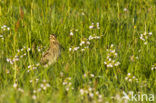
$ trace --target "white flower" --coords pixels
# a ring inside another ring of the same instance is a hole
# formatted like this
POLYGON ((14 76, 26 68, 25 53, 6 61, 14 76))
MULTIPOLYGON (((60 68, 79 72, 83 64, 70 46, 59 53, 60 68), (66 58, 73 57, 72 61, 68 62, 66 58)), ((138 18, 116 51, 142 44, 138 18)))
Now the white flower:
POLYGON ((73 48, 69 48, 69 51, 73 50, 71 49, 73 48))
POLYGON ((90 45, 90 42, 89 41, 85 42, 89 45, 90 45))
POLYGON ((94 77, 94 74, 90 74, 91 77, 94 77))
POLYGON ((39 84, 41 85, 39 86, 43 88, 45 86, 43 84, 39 84))
POLYGON ((129 82, 132 82, 132 79, 129 79, 129 82))
POLYGON ((120 65, 120 62, 116 62, 118 63, 115 63, 115 67, 116 66, 120 65))
POLYGON ((71 84, 73 83, 69 82, 69 86, 73 85, 71 84))
POLYGON ((73 36, 74 35, 73 32, 70 32, 70 36, 73 36))
POLYGON ((36 93, 38 91, 34 90, 33 89, 33 93, 36 93))
POLYGON ((126 8, 122 9, 126 12, 128 9, 126 8))
POLYGON ((17 51, 20 52, 19 48, 17 51))
POLYGON ((125 77, 125 80, 128 80, 128 77, 125 77))
POLYGON ((99 93, 100 92, 96 91, 96 95, 99 95, 99 93))
POLYGON ((147 33, 151 36, 152 34, 152 32, 147 33))
POLYGON ((85 49, 81 49, 81 51, 85 51, 85 49))
POLYGON ((75 46, 74 51, 76 51, 80 48, 78 47, 76 47, 75 46))
POLYGON ((71 77, 68 77, 68 80, 71 80, 71 77))
POLYGON ((93 29, 95 27, 92 25, 88 27, 91 29, 93 29))
POLYGON ((106 66, 108 67, 112 67, 114 66, 110 63, 106 66))
POLYGON ((33 99, 35 100, 37 98, 36 95, 33 95, 32 98, 33 99))
POLYGON ((88 90, 91 92, 92 90, 91 86, 88 90))
POLYGON ((13 86, 15 89, 17 87, 17 83, 14 83, 13 86))
POLYGON ((113 59, 109 58, 109 62, 110 61, 113 59))
POLYGON ((32 49, 28 48, 27 51, 30 51, 32 49))
POLYGON ((84 94, 84 90, 82 89, 80 89, 80 94, 83 95, 84 94))
POLYGON ((94 95, 93 93, 92 93, 89 94, 92 99, 94 95))
POLYGON ((63 82, 63 85, 66 85, 67 83, 68 82, 63 82))
POLYGON ((82 76, 87 77, 87 75, 85 74, 82 76))
POLYGON ((4 28, 8 26, 4 25, 3 25, 4 28))
POLYGON ((23 93, 25 91, 23 89, 19 88, 18 87, 18 91, 19 91, 23 93))
POLYGON ((132 74, 128 73, 128 77, 129 76, 132 74))
POLYGON ((88 39, 91 40, 94 38, 90 35, 88 39))
POLYGON ((33 80, 28 81, 31 83, 32 83, 33 80))
POLYGON ((66 91, 69 91, 69 87, 68 88, 67 86, 66 91))
POLYGON ((10 62, 10 59, 9 58, 5 59, 8 61, 6 62, 10 62))
POLYGON ((85 41, 82 41, 80 44, 81 47, 84 43, 85 45, 85 41))
POLYGON ((37 63, 36 66, 39 66, 41 64, 37 63))
POLYGON ((102 95, 97 96, 100 98, 102 98, 102 95))
POLYGON ((29 65, 28 68, 31 68, 31 65, 29 65))
POLYGON ((151 70, 154 70, 154 67, 152 67, 151 70))
POLYGON ((144 42, 145 45, 147 45, 147 42, 144 42))
POLYGON ((111 44, 111 48, 115 45, 111 44))

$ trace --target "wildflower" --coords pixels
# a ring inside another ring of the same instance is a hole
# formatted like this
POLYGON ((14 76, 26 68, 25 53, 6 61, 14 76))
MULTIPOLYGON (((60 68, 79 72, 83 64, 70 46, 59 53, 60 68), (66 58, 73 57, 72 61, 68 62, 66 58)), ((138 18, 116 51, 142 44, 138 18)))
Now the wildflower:
POLYGON ((74 35, 73 32, 70 32, 70 36, 73 36, 74 35))
POLYGON ((151 36, 152 34, 152 32, 147 33, 151 36))
POLYGON ((125 12, 129 10, 126 8, 124 8, 123 11, 125 11, 125 12))
POLYGON ((76 51, 81 47, 76 47, 75 46, 74 51, 76 51))
POLYGON ((27 51, 30 51, 32 49, 28 48, 27 51))
POLYGON ((69 48, 69 51, 73 50, 71 49, 73 48, 69 48))
POLYGON ((82 41, 80 44, 81 47, 84 43, 85 45, 85 41, 82 41))
POLYGON ((97 22, 97 29, 100 29, 99 22, 97 22))
POLYGON ((18 91, 24 93, 24 90, 20 88, 18 88, 18 91))
POLYGON ((92 99, 94 95, 93 93, 92 93, 89 94, 92 99))
POLYGON ((91 26, 88 27, 91 29, 95 28, 94 27, 93 23, 91 26))
POLYGON ((37 98, 35 94, 34 96, 33 94, 32 99, 36 100, 36 98, 37 98))
POLYGON ((129 76, 132 74, 128 73, 128 77, 129 76))
POLYGON ((90 74, 91 77, 94 77, 94 74, 90 74))
POLYGON ((156 70, 156 62, 153 66, 152 64, 151 70, 156 70))
POLYGON ((17 87, 17 83, 14 83, 13 86, 15 89, 17 87))
POLYGON ((84 94, 84 90, 82 89, 80 89, 80 94, 83 95, 84 94))
POLYGON ((69 91, 71 89, 75 89, 72 87, 71 78, 72 77, 70 77, 66 78, 63 82, 63 86, 64 86, 66 91, 69 91))

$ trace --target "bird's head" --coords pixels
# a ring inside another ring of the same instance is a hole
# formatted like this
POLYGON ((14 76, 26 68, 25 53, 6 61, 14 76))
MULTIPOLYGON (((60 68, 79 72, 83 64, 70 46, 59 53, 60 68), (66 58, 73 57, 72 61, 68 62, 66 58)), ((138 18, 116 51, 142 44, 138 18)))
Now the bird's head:
POLYGON ((56 41, 56 36, 53 34, 51 34, 50 37, 50 42, 52 42, 56 41))
POLYGON ((55 35, 56 34, 51 34, 50 37, 50 43, 51 45, 59 43, 58 42, 55 35))

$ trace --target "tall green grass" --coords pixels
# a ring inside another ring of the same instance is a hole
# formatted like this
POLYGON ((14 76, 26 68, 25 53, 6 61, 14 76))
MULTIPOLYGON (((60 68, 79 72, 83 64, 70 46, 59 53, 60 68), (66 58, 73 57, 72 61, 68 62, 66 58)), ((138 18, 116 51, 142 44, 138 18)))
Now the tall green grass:
POLYGON ((92 87, 102 95, 102 103, 115 103, 124 102, 122 98, 124 90, 127 94, 130 90, 136 93, 140 92, 144 94, 156 94, 156 70, 151 70, 152 66, 156 64, 156 4, 155 0, 128 0, 130 1, 122 0, 43 0, 16 0, 12 1, 6 0, 0 0, 0 26, 5 25, 11 29, 9 30, 0 29, 0 53, 0 103, 17 103, 15 102, 23 103, 35 102, 46 103, 84 103, 98 101, 98 97, 94 96, 93 99, 89 95, 81 96, 80 89, 92 87), (64 49, 61 50, 61 55, 55 64, 45 68, 41 65, 37 66, 37 70, 27 66, 33 65, 36 66, 39 62, 42 54, 49 46, 49 34, 56 34, 58 40, 64 49), (108 68, 104 63, 107 59, 107 48, 108 50, 112 44, 114 44, 114 48, 118 54, 116 59, 121 63, 118 67, 108 68), (89 36, 94 34, 101 37, 98 39, 90 40, 89 48, 82 52, 79 48, 77 51, 71 52, 68 49, 80 46, 81 41, 85 41, 89 36), (146 33, 152 32, 152 35, 148 37, 148 42, 146 46, 143 40, 140 39, 140 34, 146 33), (131 82, 125 79, 128 73, 138 78, 138 83, 134 80, 131 82), (6 60, 9 58, 14 58, 16 54, 19 56, 19 60, 11 64, 6 60), (89 27, 94 22, 95 26, 98 21, 101 29, 89 29, 89 27), (66 91, 67 85, 62 84, 70 77, 71 86, 69 86, 69 91, 66 91), (37 91, 42 85, 47 83, 51 86, 45 90, 37 91), (20 50, 25 46, 24 50, 20 52, 17 51, 20 50), (73 32, 74 36, 70 36, 70 32, 73 32), (94 73, 94 78, 89 76, 94 73), (88 76, 84 78, 84 74, 88 74, 88 76), (17 83, 17 87, 13 85, 17 83), (29 47, 31 51, 28 51, 29 47), (22 55, 26 53, 26 56, 22 55), (46 82, 42 81, 46 79, 46 82))

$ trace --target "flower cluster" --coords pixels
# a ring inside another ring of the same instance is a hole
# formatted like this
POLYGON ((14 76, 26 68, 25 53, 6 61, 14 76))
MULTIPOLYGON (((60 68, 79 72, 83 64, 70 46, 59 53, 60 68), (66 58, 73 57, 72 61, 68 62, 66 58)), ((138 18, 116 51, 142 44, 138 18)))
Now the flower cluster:
POLYGON ((71 29, 70 32, 70 36, 73 36, 75 31, 76 32, 79 30, 77 29, 71 29))
POLYGON ((111 68, 116 67, 120 65, 120 63, 121 62, 117 61, 117 54, 114 48, 114 46, 112 43, 109 49, 107 49, 107 57, 105 62, 103 63, 109 68, 111 68))
POLYGON ((99 22, 95 23, 97 24, 92 23, 89 27, 91 29, 97 29, 95 28, 100 29, 99 22))
POLYGON ((80 89, 80 93, 81 99, 85 99, 83 98, 88 97, 92 99, 93 100, 94 99, 99 101, 97 102, 102 102, 103 99, 101 93, 100 95, 99 91, 96 91, 95 88, 89 87, 87 85, 86 89, 85 87, 80 89))
MULTIPOLYGON (((32 98, 32 99, 36 100, 37 98, 37 93, 39 93, 39 92, 47 90, 50 86, 50 84, 45 80, 44 80, 39 84, 39 88, 34 89, 32 93, 33 93, 32 98)), ((36 83, 38 83, 38 80, 40 79, 35 79, 36 83)), ((30 82, 31 84, 33 80, 30 80, 30 82)))
POLYGON ((72 52, 70 51, 74 52, 80 49, 80 51, 84 51, 89 48, 90 43, 91 45, 91 40, 98 39, 102 38, 100 37, 104 35, 98 36, 95 34, 92 35, 91 35, 87 38, 89 39, 82 40, 79 45, 80 46, 74 47, 71 48, 70 46, 69 51, 72 52))
POLYGON ((10 29, 10 27, 5 26, 7 25, 2 25, 4 26, 1 26, 1 28, 3 31, 7 31, 5 30, 9 31, 10 29))
POLYGON ((19 61, 19 59, 24 57, 28 54, 26 53, 30 51, 30 48, 26 48, 25 45, 22 49, 18 49, 16 55, 12 58, 7 58, 6 61, 11 64, 13 65, 15 62, 19 61))
POLYGON ((44 80, 43 81, 40 85, 41 89, 45 90, 50 87, 50 84, 46 82, 48 81, 44 80))
POLYGON ((102 37, 100 36, 98 36, 95 34, 91 35, 90 35, 88 39, 88 40, 99 39, 102 37))
POLYGON ((152 66, 151 70, 156 70, 156 63, 153 65, 152 66))
POLYGON ((134 76, 132 76, 129 72, 125 78, 125 80, 131 82, 136 81, 138 84, 138 79, 134 76))
POLYGON ((75 88, 72 87, 71 78, 72 77, 67 77, 63 82, 63 86, 64 86, 66 91, 69 91, 71 88, 73 90, 75 88))
MULTIPOLYGON (((10 29, 10 27, 5 26, 7 25, 2 25, 4 26, 1 26, 1 29, 3 32, 11 30, 10 29)), ((0 36, 0 37, 3 41, 4 39, 4 37, 2 33, 0 36)))
POLYGON ((28 82, 32 83, 33 81, 37 83, 39 80, 38 78, 34 80, 31 80, 28 82))
POLYGON ((27 72, 30 72, 32 70, 36 70, 40 64, 38 62, 37 64, 29 65, 28 68, 27 72))
POLYGON ((95 75, 88 72, 86 73, 84 73, 83 77, 86 78, 94 78, 95 76, 95 75))
POLYGON ((152 32, 147 33, 147 32, 142 33, 144 34, 140 34, 140 38, 144 43, 146 46, 148 42, 148 38, 152 35, 152 32))

